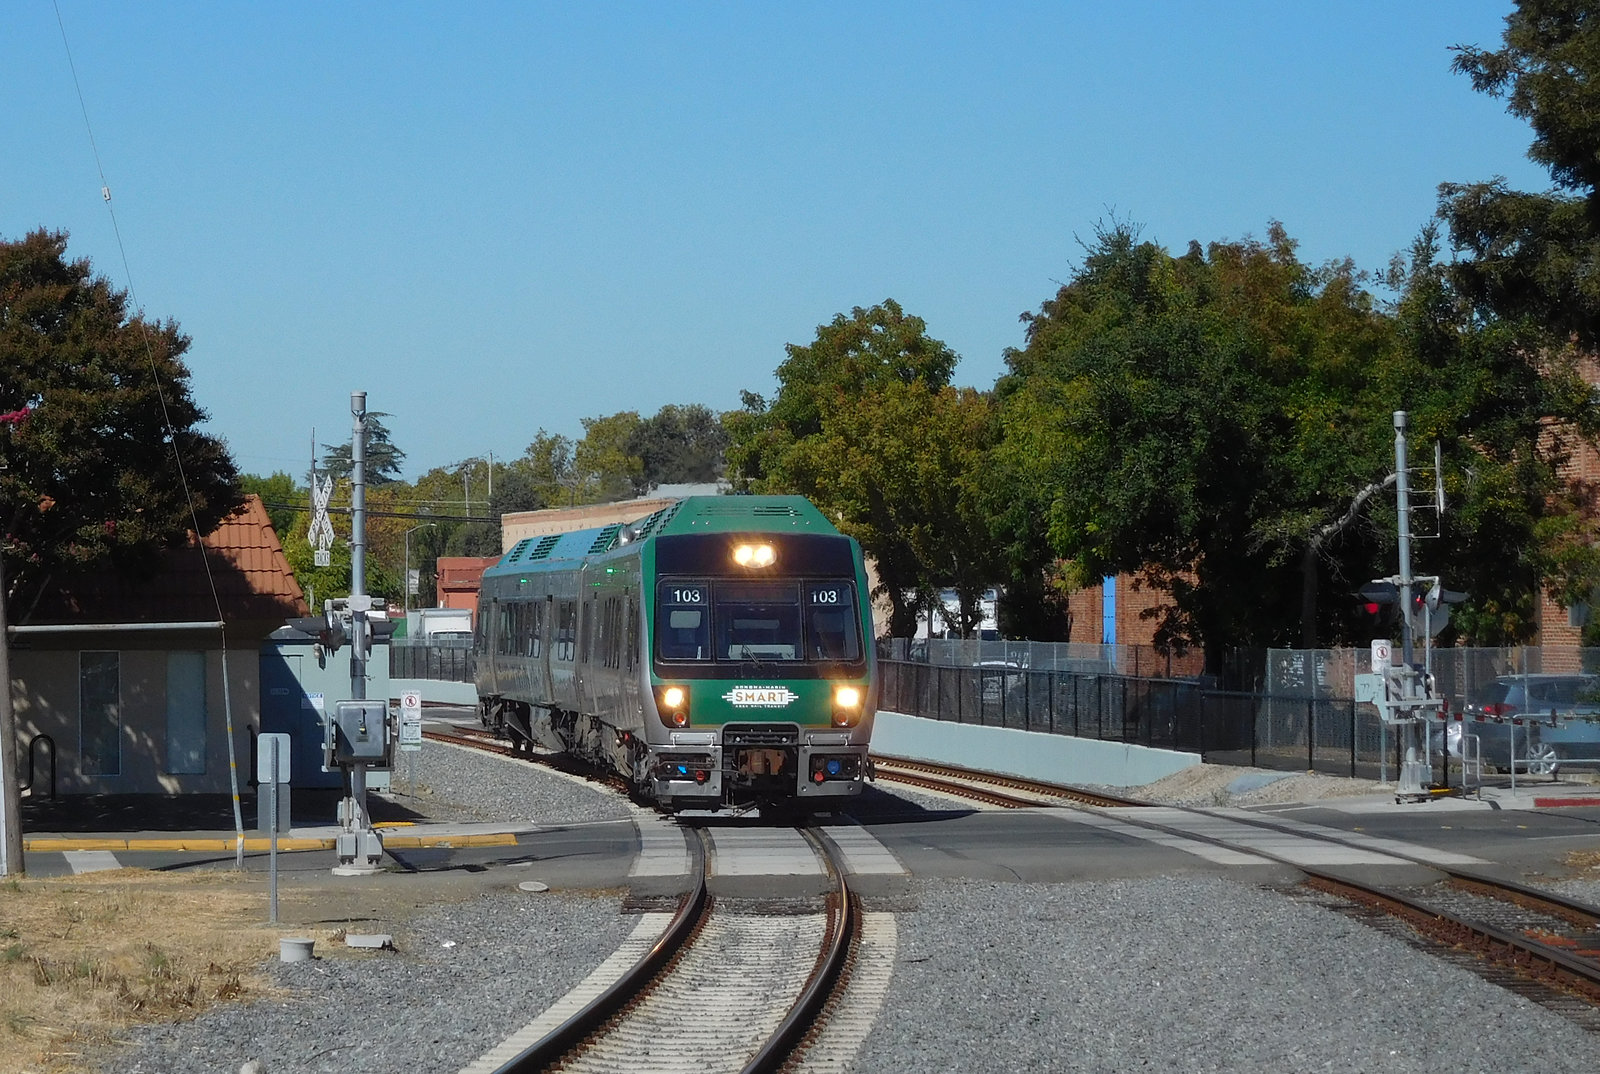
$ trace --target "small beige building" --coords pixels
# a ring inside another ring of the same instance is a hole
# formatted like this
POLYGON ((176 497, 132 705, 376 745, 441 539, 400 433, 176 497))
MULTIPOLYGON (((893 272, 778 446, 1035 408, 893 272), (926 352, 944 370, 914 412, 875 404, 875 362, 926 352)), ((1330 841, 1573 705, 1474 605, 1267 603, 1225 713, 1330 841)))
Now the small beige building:
POLYGON ((242 785, 249 780, 254 737, 259 727, 261 642, 290 617, 308 615, 305 601, 259 498, 250 495, 244 508, 209 534, 165 553, 158 573, 140 582, 104 570, 60 579, 13 632, 10 664, 24 794, 56 794, 225 792, 230 790, 229 726, 242 785))

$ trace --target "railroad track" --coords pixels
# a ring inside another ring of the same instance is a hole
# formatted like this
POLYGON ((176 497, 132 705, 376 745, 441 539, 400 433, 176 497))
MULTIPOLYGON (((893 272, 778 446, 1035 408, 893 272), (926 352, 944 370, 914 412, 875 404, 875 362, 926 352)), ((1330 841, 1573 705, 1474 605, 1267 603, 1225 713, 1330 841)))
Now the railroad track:
MULTIPOLYGON (((1492 982, 1515 990, 1595 1031, 1600 1031, 1600 908, 1546 891, 1405 853, 1388 843, 1381 853, 1433 869, 1445 879, 1425 886, 1401 889, 1339 874, 1267 848, 1262 842, 1204 834, 1192 828, 1146 819, 1132 810, 1119 813, 1120 822, 1237 850, 1295 868, 1305 875, 1302 890, 1333 896, 1368 922, 1382 928, 1395 922, 1429 952, 1466 966, 1492 982)), ((1237 810, 1177 809, 1186 816, 1219 819, 1271 836, 1291 835, 1346 847, 1364 845, 1361 840, 1333 832, 1318 835, 1307 825, 1286 826, 1270 818, 1254 818, 1237 810)))
MULTIPOLYGON (((1273 853, 1261 847, 1140 818, 1132 808, 1151 803, 1076 788, 892 757, 873 757, 877 778, 1007 808, 1038 808, 1064 804, 1121 809, 1118 820, 1175 836, 1239 850, 1293 867, 1306 875, 1303 890, 1338 899, 1343 908, 1382 928, 1394 923, 1434 954, 1463 963, 1495 983, 1518 991, 1600 1032, 1600 909, 1548 892, 1415 858, 1410 860, 1443 873, 1446 881, 1424 888, 1399 890, 1342 876, 1273 853)), ((459 735, 428 731, 431 736, 517 754, 484 732, 463 728, 459 735)), ((1275 823, 1229 811, 1230 820, 1253 827, 1283 832, 1275 823)), ((1335 836, 1315 837, 1299 826, 1292 834, 1338 844, 1335 836)), ((1183 809, 1184 814, 1216 815, 1206 809, 1183 809)))
MULTIPOLYGON (((839 993, 852 951, 860 941, 860 911, 846 881, 836 847, 813 830, 802 831, 826 863, 835 884, 821 913, 770 910, 745 901, 721 900, 708 895, 707 840, 702 831, 692 841, 692 888, 647 950, 608 984, 583 984, 538 1021, 465 1069, 462 1074, 525 1074, 557 1068, 573 1072, 647 1069, 664 1074, 711 1074, 719 1069, 746 1074, 776 1072, 802 1053, 809 1035, 818 1030, 831 1000, 839 993)), ((610 962, 627 961, 628 944, 590 979, 606 976, 610 962)), ((636 933, 653 931, 652 915, 645 915, 636 933)))
POLYGON ((1006 808, 1024 808, 1059 805, 1065 802, 1081 805, 1126 807, 1147 805, 1139 801, 1062 785, 965 769, 936 763, 875 755, 872 759, 876 778, 1006 808))

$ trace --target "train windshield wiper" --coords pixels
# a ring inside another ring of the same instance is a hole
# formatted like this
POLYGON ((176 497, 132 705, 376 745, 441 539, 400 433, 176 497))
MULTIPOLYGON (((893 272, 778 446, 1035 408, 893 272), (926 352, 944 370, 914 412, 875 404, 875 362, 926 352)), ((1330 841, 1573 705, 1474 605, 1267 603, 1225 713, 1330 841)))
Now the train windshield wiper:
POLYGON ((762 672, 765 666, 763 662, 757 657, 747 642, 741 646, 743 660, 753 665, 755 669, 758 673, 762 672))

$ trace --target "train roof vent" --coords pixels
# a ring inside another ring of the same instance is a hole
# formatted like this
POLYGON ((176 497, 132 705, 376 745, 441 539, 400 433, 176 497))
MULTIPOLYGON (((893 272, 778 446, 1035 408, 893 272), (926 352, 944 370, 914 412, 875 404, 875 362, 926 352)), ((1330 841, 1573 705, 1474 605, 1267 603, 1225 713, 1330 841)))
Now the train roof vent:
POLYGON ((623 526, 619 523, 608 526, 601 530, 589 548, 587 554, 596 554, 609 550, 623 526))
POLYGON ((760 504, 752 505, 738 502, 737 498, 730 498, 730 502, 711 501, 700 506, 698 514, 704 516, 729 516, 775 518, 799 518, 801 513, 792 506, 787 504, 760 504))
POLYGON ((527 556, 529 560, 541 560, 547 557, 560 540, 561 534, 551 534, 540 537, 537 544, 527 556))
POLYGON ((637 540, 646 537, 655 529, 664 511, 657 511, 640 520, 634 527, 634 534, 633 539, 637 540))
POLYGON ((641 539, 661 528, 671 519, 678 509, 680 503, 674 503, 655 512, 641 520, 635 528, 634 539, 641 539))
POLYGON ((504 558, 508 563, 517 561, 533 542, 531 538, 525 538, 517 543, 504 558))

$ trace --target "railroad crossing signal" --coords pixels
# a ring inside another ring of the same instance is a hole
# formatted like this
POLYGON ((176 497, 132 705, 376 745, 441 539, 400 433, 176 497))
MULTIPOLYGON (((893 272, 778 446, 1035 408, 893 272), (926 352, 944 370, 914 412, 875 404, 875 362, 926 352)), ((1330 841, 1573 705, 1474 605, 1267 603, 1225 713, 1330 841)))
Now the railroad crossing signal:
MULTIPOLYGON (((1462 602, 1468 597, 1466 593, 1444 589, 1437 576, 1420 576, 1413 579, 1411 607, 1405 610, 1410 622, 1413 637, 1434 637, 1449 623, 1451 606, 1462 602)), ((1365 611, 1377 617, 1386 607, 1393 607, 1399 604, 1399 586, 1390 579, 1375 579, 1363 585, 1357 592, 1365 611)))

